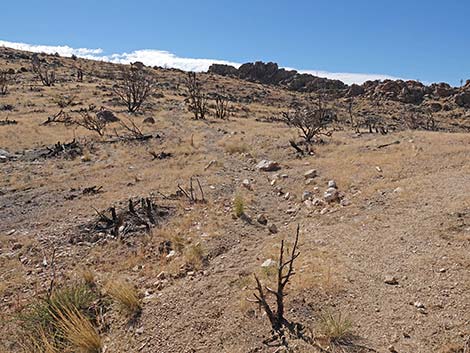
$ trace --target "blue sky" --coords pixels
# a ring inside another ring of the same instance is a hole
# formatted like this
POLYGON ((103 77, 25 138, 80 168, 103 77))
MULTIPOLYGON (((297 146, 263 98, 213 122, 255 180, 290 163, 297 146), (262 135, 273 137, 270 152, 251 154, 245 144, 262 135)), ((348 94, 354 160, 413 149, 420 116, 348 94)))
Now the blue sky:
POLYGON ((252 0, 225 1, 221 0, 154 0, 114 1, 100 0, 60 1, 54 0, 2 1, 0 16, 0 40, 23 43, 47 45, 67 45, 73 48, 102 48, 105 55, 148 49, 164 50, 174 54, 175 58, 208 58, 225 60, 236 63, 259 60, 278 62, 281 66, 316 72, 381 74, 430 82, 446 81, 458 86, 460 79, 470 78, 470 28, 467 22, 470 17, 470 2, 463 0, 429 1, 419 0, 369 1, 363 0, 310 1, 252 0))

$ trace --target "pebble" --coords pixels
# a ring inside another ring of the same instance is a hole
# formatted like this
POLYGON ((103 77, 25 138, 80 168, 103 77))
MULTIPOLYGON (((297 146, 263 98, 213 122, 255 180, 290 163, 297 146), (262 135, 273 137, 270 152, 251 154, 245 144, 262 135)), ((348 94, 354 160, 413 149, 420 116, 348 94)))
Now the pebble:
POLYGON ((399 283, 396 277, 394 276, 389 275, 385 277, 384 282, 385 284, 392 285, 398 285, 399 283))
POLYGON ((316 177, 317 176, 317 172, 316 169, 311 169, 304 173, 305 180, 306 179, 312 179, 316 177))
POLYGON ((278 231, 277 226, 275 224, 271 224, 268 228, 269 232, 273 234, 277 233, 278 231))

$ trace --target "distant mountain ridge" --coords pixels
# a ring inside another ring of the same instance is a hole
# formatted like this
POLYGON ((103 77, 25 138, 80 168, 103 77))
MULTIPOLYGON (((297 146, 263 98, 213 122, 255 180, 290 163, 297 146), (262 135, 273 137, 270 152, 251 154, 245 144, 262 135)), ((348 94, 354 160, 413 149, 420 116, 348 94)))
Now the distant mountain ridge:
POLYGON ((470 79, 460 88, 453 87, 447 83, 434 83, 429 86, 414 80, 383 80, 366 81, 362 85, 354 84, 349 86, 341 81, 324 78, 305 73, 299 73, 298 71, 279 68, 278 64, 271 62, 266 63, 259 61, 251 63, 246 63, 237 68, 233 66, 222 64, 212 64, 207 72, 224 76, 234 77, 252 82, 257 82, 263 84, 269 84, 283 87, 289 90, 300 92, 314 92, 321 91, 343 97, 365 97, 392 100, 410 104, 420 104, 427 99, 449 99, 461 107, 470 108, 470 79))

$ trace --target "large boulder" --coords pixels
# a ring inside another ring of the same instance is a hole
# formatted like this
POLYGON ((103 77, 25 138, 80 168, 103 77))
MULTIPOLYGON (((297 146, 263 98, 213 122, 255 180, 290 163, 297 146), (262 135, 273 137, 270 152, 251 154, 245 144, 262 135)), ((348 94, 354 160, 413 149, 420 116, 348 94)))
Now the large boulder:
POLYGON ((357 84, 352 84, 349 89, 346 95, 348 97, 356 97, 361 95, 364 94, 365 90, 363 87, 357 84))
POLYGON ((455 96, 455 102, 458 106, 466 108, 470 108, 470 91, 463 91, 455 96))

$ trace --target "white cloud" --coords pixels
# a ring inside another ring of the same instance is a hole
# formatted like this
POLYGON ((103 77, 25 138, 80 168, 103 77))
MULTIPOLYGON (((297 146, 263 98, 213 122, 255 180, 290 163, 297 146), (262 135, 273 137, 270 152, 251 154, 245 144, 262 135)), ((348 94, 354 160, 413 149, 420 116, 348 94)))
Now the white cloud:
MULTIPOLYGON (((21 50, 33 52, 42 52, 50 54, 58 53, 62 56, 69 57, 73 55, 83 58, 116 63, 127 64, 131 62, 140 61, 146 65, 180 69, 186 71, 207 71, 210 65, 214 63, 231 65, 237 67, 241 65, 240 63, 231 62, 223 60, 179 57, 167 51, 147 49, 134 51, 129 53, 121 53, 105 55, 102 49, 76 48, 64 46, 34 45, 0 40, 0 46, 21 50)), ((396 77, 380 74, 344 73, 339 73, 323 71, 307 70, 297 70, 302 73, 308 73, 317 76, 340 80, 347 84, 355 83, 360 84, 368 80, 399 79, 396 77)))

